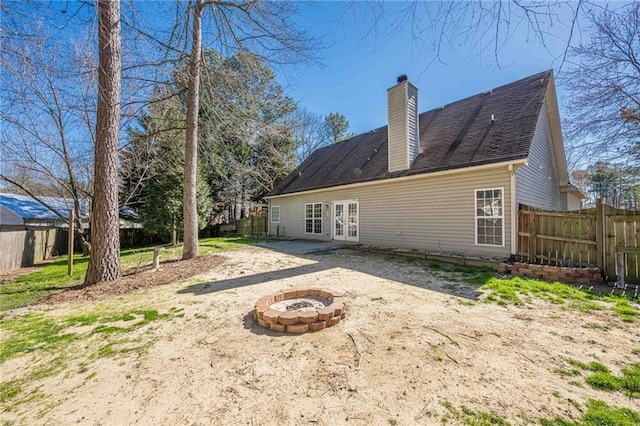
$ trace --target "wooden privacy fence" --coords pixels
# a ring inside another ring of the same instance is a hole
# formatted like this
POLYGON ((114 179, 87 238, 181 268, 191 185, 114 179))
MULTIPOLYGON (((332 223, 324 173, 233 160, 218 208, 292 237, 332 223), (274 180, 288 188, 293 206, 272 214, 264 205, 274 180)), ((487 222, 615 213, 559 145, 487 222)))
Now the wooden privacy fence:
POLYGON ((66 231, 59 228, 48 227, 18 228, 0 228, 0 274, 14 269, 31 266, 66 252, 66 231))
POLYGON ((602 204, 599 200, 594 208, 576 211, 548 211, 520 204, 518 215, 517 255, 518 259, 525 262, 563 266, 597 267, 601 269, 606 280, 611 281, 618 279, 616 271, 618 254, 621 253, 624 260, 624 281, 640 283, 640 211, 621 210, 602 204))
POLYGON ((257 236, 263 235, 268 232, 267 225, 267 216, 251 216, 241 219, 233 220, 226 224, 217 225, 213 227, 212 232, 215 236, 228 236, 232 235, 257 236))

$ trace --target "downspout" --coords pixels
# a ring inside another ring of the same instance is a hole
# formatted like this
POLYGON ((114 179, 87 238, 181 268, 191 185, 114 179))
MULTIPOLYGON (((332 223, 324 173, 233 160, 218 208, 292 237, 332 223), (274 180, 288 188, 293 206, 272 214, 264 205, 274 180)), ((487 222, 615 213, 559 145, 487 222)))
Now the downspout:
POLYGON ((267 205, 268 205, 267 209, 267 213, 266 232, 268 237, 272 237, 271 228, 271 220, 272 210, 271 200, 267 198, 267 205))
POLYGON ((511 255, 513 258, 517 254, 517 250, 518 214, 516 200, 516 168, 514 164, 509 164, 508 168, 510 176, 510 193, 511 215, 511 228, 510 249, 511 255))

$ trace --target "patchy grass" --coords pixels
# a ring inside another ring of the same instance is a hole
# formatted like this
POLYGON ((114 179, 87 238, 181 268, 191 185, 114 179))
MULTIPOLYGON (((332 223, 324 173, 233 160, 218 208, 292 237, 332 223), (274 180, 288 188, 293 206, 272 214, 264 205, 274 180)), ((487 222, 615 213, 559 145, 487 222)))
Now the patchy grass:
MULTIPOLYGON (((586 363, 572 359, 567 359, 567 363, 584 370, 594 373, 585 378, 585 382, 595 389, 612 392, 615 391, 621 391, 631 398, 640 397, 640 363, 634 363, 621 369, 622 376, 617 376, 611 373, 610 369, 601 363, 595 362, 586 363)), ((578 376, 582 374, 576 369, 571 370, 555 369, 557 373, 567 376, 578 376)))
POLYGON ((592 375, 586 378, 586 382, 593 387, 597 389, 608 391, 615 391, 621 388, 620 380, 615 376, 610 373, 602 372, 597 372, 592 375))
POLYGON ((631 397, 640 397, 640 363, 635 363, 630 366, 622 369, 621 385, 626 394, 631 397))
POLYGON ((605 402, 598 400, 589 400, 586 406, 586 411, 582 414, 581 418, 578 422, 574 422, 558 417, 551 419, 544 419, 540 422, 542 426, 603 426, 607 425, 624 426, 637 426, 640 422, 640 412, 635 411, 627 408, 617 408, 608 406, 605 402))
MULTIPOLYGON (((587 403, 584 411, 578 421, 573 421, 567 420, 561 417, 556 417, 552 419, 541 419, 539 423, 543 426, 634 426, 640 425, 640 412, 625 408, 612 407, 600 400, 595 400, 591 399, 587 403)), ((451 420, 455 420, 455 423, 470 426, 510 426, 511 424, 502 417, 494 413, 479 411, 475 411, 463 405, 458 409, 453 406, 450 402, 444 400, 441 404, 446 408, 447 412, 442 418, 442 423, 446 424, 451 420)), ((523 418, 525 424, 529 424, 534 423, 529 419, 523 418)), ((557 398, 561 397, 560 393, 556 391, 552 394, 557 398)), ((574 403, 575 408, 579 408, 579 404, 574 403)))
POLYGON ((511 423, 494 413, 479 411, 475 411, 463 405, 458 409, 453 406, 449 401, 444 401, 440 403, 447 409, 448 413, 445 414, 442 419, 444 424, 451 418, 462 424, 470 426, 511 426, 511 423))
POLYGON ((0 323, 0 330, 10 331, 11 336, 0 343, 0 364, 9 359, 22 354, 38 350, 43 351, 54 351, 66 345, 77 337, 74 333, 64 333, 65 325, 61 323, 54 321, 40 313, 34 313, 19 317, 8 319, 3 319, 0 323))
POLYGON ((620 317, 623 321, 628 322, 634 322, 640 315, 640 311, 633 308, 630 304, 628 300, 624 299, 618 299, 614 300, 615 304, 613 310, 616 315, 620 317))
POLYGON ((521 277, 501 278, 486 275, 474 278, 474 282, 482 281, 481 289, 490 291, 483 300, 504 306, 510 304, 523 306, 527 304, 527 298, 532 296, 543 299, 555 304, 563 305, 582 312, 590 312, 605 309, 606 305, 602 302, 613 303, 612 312, 626 322, 632 322, 640 317, 640 310, 632 305, 627 297, 623 296, 604 295, 593 292, 591 288, 587 289, 558 282, 549 282, 521 277))
MULTIPOLYGON (((67 275, 67 260, 65 256, 43 265, 36 271, 30 274, 18 277, 13 281, 0 287, 0 311, 3 311, 26 305, 53 292, 75 285, 81 284, 88 266, 88 258, 78 254, 74 258, 74 275, 67 275)), ((229 238, 208 238, 200 240, 200 254, 206 255, 230 250, 258 241, 252 238, 233 237, 229 238)), ((125 250, 121 250, 121 266, 123 270, 141 266, 150 265, 153 259, 153 253, 146 247, 125 250)), ((182 247, 171 247, 162 253, 162 259, 180 258, 182 247)))
POLYGON ((0 286, 0 311, 23 306, 44 296, 52 292, 63 289, 68 286, 81 283, 86 271, 89 259, 80 255, 74 255, 74 272, 72 276, 67 275, 67 261, 66 257, 55 260, 42 266, 37 270, 30 274, 18 277, 14 281, 0 286))
POLYGON ((579 376, 582 374, 579 370, 575 369, 567 370, 569 369, 560 369, 558 368, 553 371, 563 376, 571 377, 575 376, 579 376))
POLYGON ((482 279, 492 275, 493 270, 477 267, 465 266, 449 263, 433 261, 429 261, 426 263, 422 263, 425 261, 410 259, 404 259, 402 260, 411 263, 420 262, 425 270, 435 271, 437 276, 447 277, 447 274, 451 274, 460 278, 465 282, 471 284, 476 280, 479 285, 482 279), (437 274, 439 271, 442 274, 437 274))
MULTIPOLYGON (((24 403, 47 397, 38 391, 38 387, 30 391, 39 380, 60 374, 67 370, 66 374, 85 373, 91 360, 134 352, 141 353, 149 348, 156 339, 150 334, 143 337, 129 337, 131 333, 152 322, 173 318, 183 313, 180 308, 171 308, 167 313, 159 313, 156 309, 140 308, 118 313, 115 305, 109 312, 104 308, 81 314, 63 317, 57 317, 41 313, 33 313, 12 317, 0 317, 0 329, 6 337, 0 343, 0 365, 10 359, 32 353, 37 355, 38 362, 20 378, 0 383, 0 408, 11 412, 24 403), (78 343, 89 349, 89 355, 84 357, 80 363, 72 362, 77 360, 74 349, 78 343)), ((90 373, 86 380, 93 377, 96 373, 90 373)))
POLYGON ((607 373, 611 370, 607 367, 601 363, 593 361, 588 364, 582 362, 577 360, 571 359, 567 359, 567 362, 572 365, 582 369, 594 372, 602 372, 607 373))
POLYGON ((67 368, 67 365, 64 354, 56 358, 41 365, 33 371, 31 373, 29 376, 30 379, 37 380, 48 377, 51 377, 56 375, 67 368))
MULTIPOLYGON (((217 237, 215 238, 204 238, 199 240, 200 255, 205 255, 237 249, 245 245, 255 244, 260 241, 259 239, 244 237, 217 237)), ((178 253, 182 254, 182 248, 177 248, 178 253)))
POLYGON ((99 334, 103 336, 108 336, 113 334, 129 332, 156 320, 171 318, 176 311, 160 315, 156 310, 148 309, 140 309, 117 314, 94 312, 77 316, 72 316, 64 318, 53 318, 42 313, 32 313, 11 318, 2 318, 0 322, 0 330, 9 332, 9 337, 0 342, 0 364, 11 358, 27 353, 37 351, 52 353, 62 350, 75 340, 99 334), (67 330, 72 327, 96 325, 90 330, 83 334, 67 330), (123 326, 108 325, 114 322, 132 322, 123 326))
POLYGON ((465 278, 465 281, 469 284, 475 286, 482 286, 486 284, 490 280, 495 277, 493 271, 484 270, 474 276, 465 278))
POLYGON ((442 270, 443 268, 443 267, 441 263, 433 262, 428 264, 428 269, 435 270, 442 270))
POLYGON ((18 384, 16 380, 12 381, 0 382, 0 403, 3 403, 16 396, 23 390, 21 388, 18 384))

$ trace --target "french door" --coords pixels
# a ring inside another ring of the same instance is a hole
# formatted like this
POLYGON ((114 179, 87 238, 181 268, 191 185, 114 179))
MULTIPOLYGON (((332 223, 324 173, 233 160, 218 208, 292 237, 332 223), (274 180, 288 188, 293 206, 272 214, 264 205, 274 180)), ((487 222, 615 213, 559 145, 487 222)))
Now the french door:
POLYGON ((352 241, 359 242, 359 216, 358 201, 341 201, 333 203, 333 240, 352 241))

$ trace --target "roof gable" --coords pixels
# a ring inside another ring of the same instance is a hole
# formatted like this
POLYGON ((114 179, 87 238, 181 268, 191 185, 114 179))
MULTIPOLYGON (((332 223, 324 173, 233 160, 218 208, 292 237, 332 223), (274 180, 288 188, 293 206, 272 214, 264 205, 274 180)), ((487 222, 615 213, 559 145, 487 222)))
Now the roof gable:
POLYGON ((570 185, 569 180, 569 176, 564 147, 556 92, 553 75, 552 72, 549 78, 550 82, 547 86, 545 96, 551 131, 553 147, 554 151, 559 181, 561 185, 570 185))
POLYGON ((469 97, 419 115, 420 153, 408 170, 392 173, 388 172, 387 126, 364 133, 342 142, 316 150, 268 195, 271 196, 344 185, 481 165, 527 158, 547 87, 552 80, 551 70, 469 97))

